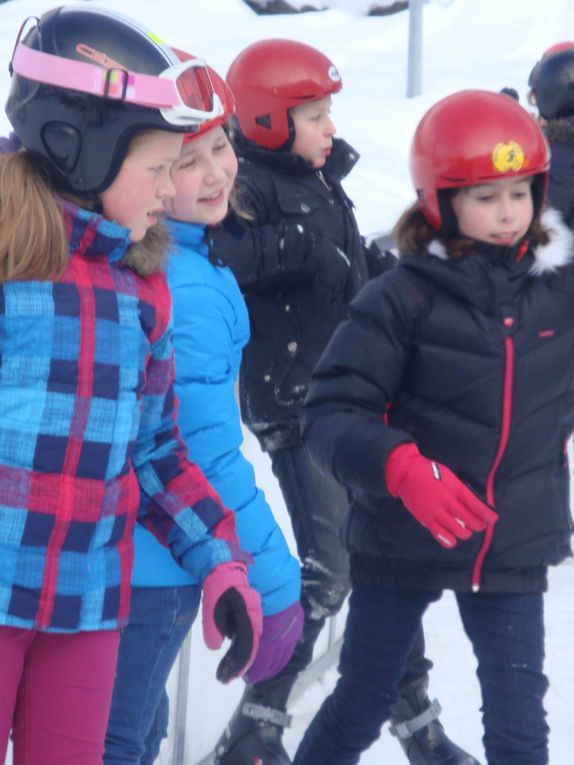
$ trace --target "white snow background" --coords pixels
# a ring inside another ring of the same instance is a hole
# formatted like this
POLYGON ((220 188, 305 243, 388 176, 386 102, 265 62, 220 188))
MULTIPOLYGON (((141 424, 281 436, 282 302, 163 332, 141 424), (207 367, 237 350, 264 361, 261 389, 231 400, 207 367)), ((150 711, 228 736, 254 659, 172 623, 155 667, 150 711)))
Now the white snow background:
MULTIPOLYGON (((100 3, 138 19, 167 41, 204 58, 223 75, 234 57, 248 44, 266 37, 288 37, 316 46, 336 62, 344 81, 343 91, 334 97, 332 114, 340 134, 360 152, 361 159, 344 184, 355 205, 360 228, 365 235, 388 231, 413 196, 408 170, 408 151, 413 130, 425 110, 438 99, 458 89, 516 87, 525 103, 528 73, 548 45, 574 37, 574 3, 570 0, 440 0, 424 3, 422 96, 406 99, 407 67, 408 11, 385 17, 365 17, 363 0, 337 0, 337 8, 317 13, 258 16, 239 0, 115 0, 100 3)), ((428 656, 436 663, 431 675, 431 697, 438 697, 443 707, 442 721, 452 738, 484 762, 481 740, 480 699, 475 674, 475 660, 462 630, 453 598, 448 593, 429 612, 425 620, 428 656)), ((574 665, 571 646, 574 633, 574 566, 571 561, 552 571, 547 601, 547 672, 551 682, 546 704, 551 728, 551 765, 573 765, 574 665)), ((232 711, 243 689, 240 681, 224 688, 213 679, 218 657, 203 648, 199 623, 193 632, 185 762, 196 763, 208 752, 232 711)), ((38 15, 57 4, 57 0, 10 0, 0 6, 0 57, 5 62, 0 73, 0 97, 4 102, 9 88, 8 63, 19 24, 27 15, 38 15)), ((294 726, 286 733, 286 747, 293 753, 310 719, 337 679, 334 668, 293 703, 294 726)), ((245 452, 254 463, 260 483, 291 543, 292 539, 286 512, 267 460, 250 434, 246 434, 245 452)), ((406 762, 397 743, 386 731, 361 760, 366 765, 406 762)), ((170 740, 162 747, 161 763, 171 762, 170 740)), ((9 126, 3 111, 0 115, 0 134, 7 133, 9 126)))

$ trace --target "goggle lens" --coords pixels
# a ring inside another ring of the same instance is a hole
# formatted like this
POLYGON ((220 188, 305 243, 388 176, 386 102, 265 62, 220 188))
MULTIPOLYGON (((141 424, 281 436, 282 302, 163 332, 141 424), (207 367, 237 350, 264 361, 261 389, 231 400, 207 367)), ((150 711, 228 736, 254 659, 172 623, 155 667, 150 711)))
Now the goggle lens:
POLYGON ((176 79, 176 87, 183 103, 190 108, 203 112, 212 112, 214 103, 213 100, 214 90, 207 69, 203 66, 201 67, 193 66, 182 72, 176 79))

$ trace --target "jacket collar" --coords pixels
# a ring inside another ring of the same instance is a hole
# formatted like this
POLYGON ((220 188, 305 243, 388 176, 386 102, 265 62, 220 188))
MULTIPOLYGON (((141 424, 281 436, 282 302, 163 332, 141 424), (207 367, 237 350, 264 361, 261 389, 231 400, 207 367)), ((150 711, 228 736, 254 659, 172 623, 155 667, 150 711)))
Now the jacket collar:
POLYGON ((178 246, 182 246, 200 253, 207 256, 208 252, 206 241, 206 226, 202 224, 185 222, 167 217, 166 221, 169 232, 172 238, 178 246))
MULTIPOLYGON (((240 160, 245 160, 264 165, 273 170, 300 175, 311 175, 317 173, 302 157, 285 151, 265 149, 239 136, 234 139, 234 146, 240 160)), ((348 175, 359 159, 359 154, 345 140, 338 138, 334 138, 332 151, 321 171, 326 178, 334 182, 338 182, 348 175)))
POLYGON ((130 230, 106 219, 101 215, 95 212, 81 208, 67 200, 59 199, 58 203, 63 215, 65 229, 70 245, 70 252, 88 257, 106 256, 110 263, 116 263, 124 257, 131 244, 129 237, 130 230))

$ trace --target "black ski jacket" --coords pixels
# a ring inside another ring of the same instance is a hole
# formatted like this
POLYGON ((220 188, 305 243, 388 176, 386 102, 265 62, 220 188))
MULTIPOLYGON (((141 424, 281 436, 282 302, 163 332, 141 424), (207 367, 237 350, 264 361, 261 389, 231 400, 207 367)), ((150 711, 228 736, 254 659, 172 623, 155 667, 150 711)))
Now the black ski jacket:
POLYGON ((263 448, 269 450, 300 445, 300 412, 313 368, 339 322, 345 317, 348 303, 370 276, 381 273, 395 263, 394 255, 380 253, 376 247, 368 248, 359 233, 352 205, 340 182, 350 171, 358 159, 357 153, 341 139, 335 139, 333 149, 322 171, 313 170, 301 157, 289 153, 266 150, 241 140, 235 147, 240 159, 236 188, 239 206, 248 216, 247 220, 230 215, 223 226, 213 230, 211 236, 212 253, 232 269, 244 294, 250 315, 251 339, 244 352, 240 375, 240 398, 242 419, 258 437, 263 448), (349 262, 348 277, 339 292, 326 302, 314 273, 305 268, 301 241, 297 241, 297 226, 313 234, 316 240, 325 240, 343 251, 349 262))
POLYGON ((410 588, 528 592, 542 591, 546 585, 546 567, 569 556, 572 523, 569 506, 569 473, 565 446, 574 426, 574 238, 553 210, 543 219, 555 231, 550 244, 535 251, 476 244, 476 251, 458 260, 449 259, 432 245, 437 255, 402 257, 394 270, 370 282, 352 302, 349 319, 339 327, 319 363, 311 383, 302 418, 304 438, 317 465, 350 490, 353 504, 344 533, 355 581, 410 588), (386 458, 397 444, 414 441, 423 455, 449 467, 500 515, 491 535, 479 532, 449 551, 439 545, 398 500, 388 494, 384 480, 386 458))

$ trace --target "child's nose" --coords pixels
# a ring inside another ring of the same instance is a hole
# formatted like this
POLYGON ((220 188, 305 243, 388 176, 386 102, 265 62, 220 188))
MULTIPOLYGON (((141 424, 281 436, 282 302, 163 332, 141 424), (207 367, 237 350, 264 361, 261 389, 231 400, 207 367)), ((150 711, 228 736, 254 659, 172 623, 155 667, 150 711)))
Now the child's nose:
POLYGON ((335 135, 336 131, 336 127, 332 119, 329 116, 326 128, 326 134, 330 136, 331 136, 335 135))
POLYGON ((161 199, 166 199, 173 198, 176 193, 176 189, 170 174, 168 172, 162 179, 162 181, 158 188, 157 196, 161 199))
POLYGON ((499 209, 499 215, 500 219, 505 220, 512 218, 513 214, 513 209, 512 200, 508 198, 504 197, 500 200, 499 209))

